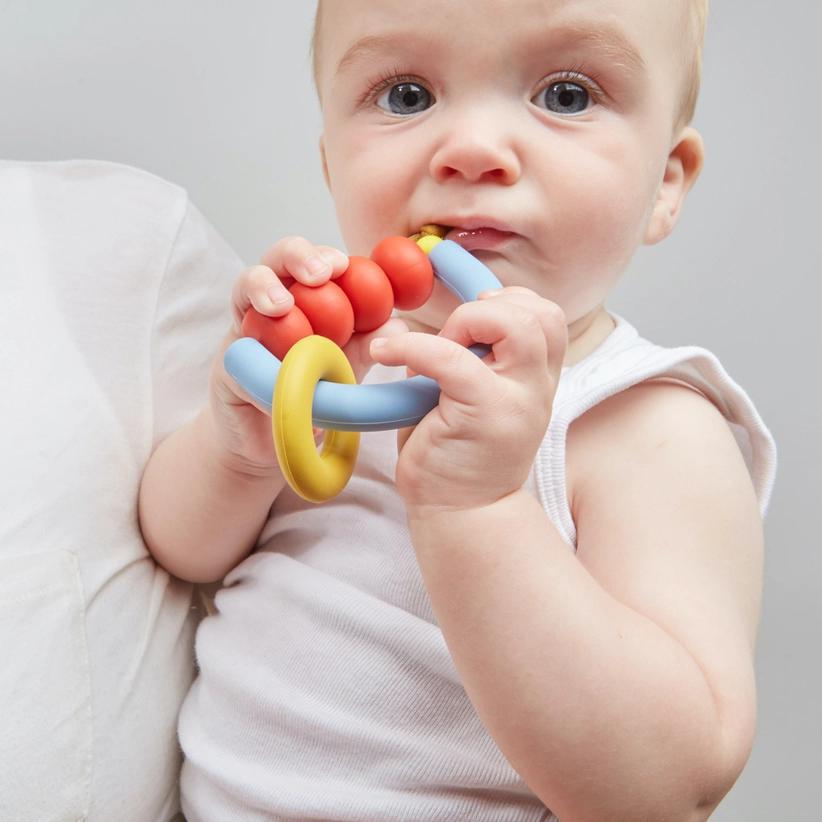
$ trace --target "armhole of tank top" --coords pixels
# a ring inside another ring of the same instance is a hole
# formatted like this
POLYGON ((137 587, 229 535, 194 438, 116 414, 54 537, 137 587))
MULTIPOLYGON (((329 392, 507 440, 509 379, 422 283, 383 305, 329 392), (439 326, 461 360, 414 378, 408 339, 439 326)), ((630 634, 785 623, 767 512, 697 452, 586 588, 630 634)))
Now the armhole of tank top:
POLYGON ((571 550, 576 551, 576 529, 568 499, 565 459, 565 450, 567 431, 571 421, 562 414, 563 406, 554 410, 554 417, 537 455, 534 468, 535 480, 540 502, 563 540, 571 550))
POLYGON ((552 423, 539 451, 535 463, 535 479, 540 501, 566 544, 575 552, 577 547, 577 531, 570 504, 566 457, 567 434, 571 424, 596 405, 608 398, 643 382, 667 382, 688 388, 709 400, 711 399, 690 382, 664 374, 664 370, 680 363, 670 356, 670 350, 660 350, 661 356, 651 365, 646 364, 635 372, 621 373, 603 385, 599 385, 578 396, 573 397, 555 408, 552 423), (660 368, 663 373, 655 373, 660 368))
POLYGON ((694 385, 683 380, 672 376, 662 375, 663 376, 651 377, 641 382, 651 383, 655 382, 675 384, 689 389, 697 393, 709 402, 713 402, 706 394, 694 385))
POLYGON ((557 529, 563 541, 575 552, 577 545, 577 533, 568 498, 567 476, 565 463, 567 433, 571 423, 589 408, 576 413, 574 409, 584 404, 589 394, 574 397, 574 384, 590 369, 622 347, 627 341, 640 339, 634 327, 618 314, 610 312, 616 327, 601 346, 578 363, 563 369, 567 373, 565 390, 572 396, 564 402, 557 403, 561 396, 557 394, 549 428, 537 454, 534 466, 534 480, 540 502, 557 529))
POLYGON ((535 461, 535 478, 540 501, 566 544, 575 552, 577 547, 577 531, 568 497, 566 462, 567 433, 571 423, 603 400, 643 382, 659 381, 681 385, 695 391, 717 407, 729 423, 744 427, 756 453, 750 457, 749 469, 755 486, 762 516, 767 510, 772 490, 776 459, 772 435, 768 432, 748 397, 729 377, 711 352, 693 347, 683 347, 676 349, 657 349, 656 355, 634 371, 623 372, 577 396, 571 396, 554 410, 554 417, 535 461), (677 374, 684 376, 686 364, 700 365, 699 378, 716 393, 715 397, 677 374))

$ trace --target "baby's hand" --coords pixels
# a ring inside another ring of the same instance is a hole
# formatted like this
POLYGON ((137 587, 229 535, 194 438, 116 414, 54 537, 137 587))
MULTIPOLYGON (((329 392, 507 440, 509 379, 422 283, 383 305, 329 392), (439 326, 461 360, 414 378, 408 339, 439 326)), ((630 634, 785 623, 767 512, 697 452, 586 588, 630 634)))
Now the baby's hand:
POLYGON ((262 314, 273 317, 283 316, 289 312, 294 305, 294 299, 287 287, 295 280, 307 286, 319 286, 331 279, 340 276, 348 266, 348 257, 340 250, 327 246, 315 246, 304 237, 286 237, 274 244, 262 257, 260 265, 252 267, 241 274, 235 284, 232 295, 232 309, 235 331, 239 336, 243 319, 247 310, 252 307, 262 314))
POLYGON ((372 345, 372 357, 387 365, 402 365, 436 380, 442 389, 438 405, 410 432, 400 433, 401 450, 395 479, 411 515, 424 511, 463 509, 491 504, 523 486, 549 422, 567 344, 567 330, 564 312, 555 304, 524 288, 510 287, 461 306, 449 317, 439 335, 406 333, 372 345), (464 347, 475 342, 491 344, 493 352, 481 360, 464 347))
MULTIPOLYGON (((294 306, 294 299, 287 287, 293 280, 308 286, 319 286, 331 279, 339 277, 348 267, 349 259, 343 252, 328 246, 318 246, 301 237, 288 237, 274 244, 263 256, 260 264, 241 273, 232 290, 233 325, 212 365, 210 401, 217 436, 228 461, 240 471, 258 474, 279 471, 272 437, 270 414, 244 391, 225 370, 223 363, 224 351, 242 335, 242 321, 250 306, 265 316, 278 317, 287 314, 294 306)), ((406 330, 405 324, 394 318, 369 334, 354 334, 345 349, 359 382, 373 364, 369 354, 368 344, 374 336, 387 336, 406 330)))

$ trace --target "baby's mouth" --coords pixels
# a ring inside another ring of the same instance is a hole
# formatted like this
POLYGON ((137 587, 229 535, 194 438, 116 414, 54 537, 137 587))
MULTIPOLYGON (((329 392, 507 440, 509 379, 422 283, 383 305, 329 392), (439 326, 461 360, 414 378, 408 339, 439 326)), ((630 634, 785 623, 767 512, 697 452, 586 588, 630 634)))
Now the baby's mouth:
POLYGON ((468 229, 459 227, 454 227, 448 231, 445 238, 459 244, 468 251, 483 250, 493 251, 499 248, 516 235, 512 232, 489 227, 480 227, 468 229))
POLYGON ((409 237, 415 242, 425 236, 435 236, 441 239, 445 239, 450 227, 434 224, 426 224, 420 228, 419 232, 418 232, 409 237))
POLYGON ((434 236, 455 242, 470 251, 479 250, 495 250, 516 235, 513 232, 488 226, 478 226, 469 228, 458 226, 448 226, 437 224, 429 224, 421 227, 420 231, 410 238, 415 241, 425 236, 434 236))

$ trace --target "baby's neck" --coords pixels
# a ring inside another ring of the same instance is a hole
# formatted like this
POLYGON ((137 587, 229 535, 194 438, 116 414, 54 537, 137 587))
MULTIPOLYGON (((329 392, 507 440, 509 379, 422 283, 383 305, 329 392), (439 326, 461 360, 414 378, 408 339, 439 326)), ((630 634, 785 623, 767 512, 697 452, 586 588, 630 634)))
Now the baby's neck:
POLYGON ((599 305, 586 315, 571 323, 568 327, 568 346, 563 365, 568 366, 574 365, 583 359, 596 349, 610 334, 617 325, 603 305, 599 305))
MULTIPOLYGON (((599 305, 586 315, 571 323, 568 327, 568 346, 563 366, 571 366, 580 361, 593 351, 606 339, 616 326, 615 322, 603 305, 599 305)), ((411 331, 434 334, 438 333, 439 329, 425 324, 416 319, 403 314, 403 319, 411 331)))

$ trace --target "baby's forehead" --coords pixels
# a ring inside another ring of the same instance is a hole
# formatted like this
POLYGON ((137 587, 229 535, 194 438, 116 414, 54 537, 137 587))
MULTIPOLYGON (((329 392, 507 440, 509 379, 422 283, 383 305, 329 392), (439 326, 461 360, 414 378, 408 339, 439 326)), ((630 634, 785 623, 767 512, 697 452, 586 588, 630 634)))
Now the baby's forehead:
MULTIPOLYGON (((700 9, 704 10, 708 0, 565 0, 417 0, 318 0, 312 43, 315 70, 326 61, 327 53, 337 51, 346 40, 369 40, 383 30, 412 33, 435 30, 445 36, 459 34, 461 19, 470 23, 483 18, 494 23, 483 28, 482 39, 475 47, 479 51, 491 44, 514 40, 517 31, 550 27, 555 22, 560 25, 570 17, 575 29, 623 28, 640 36, 648 31, 676 33, 679 44, 688 39, 692 21, 701 17, 700 9)), ((452 47, 464 49, 456 38, 452 47)))

